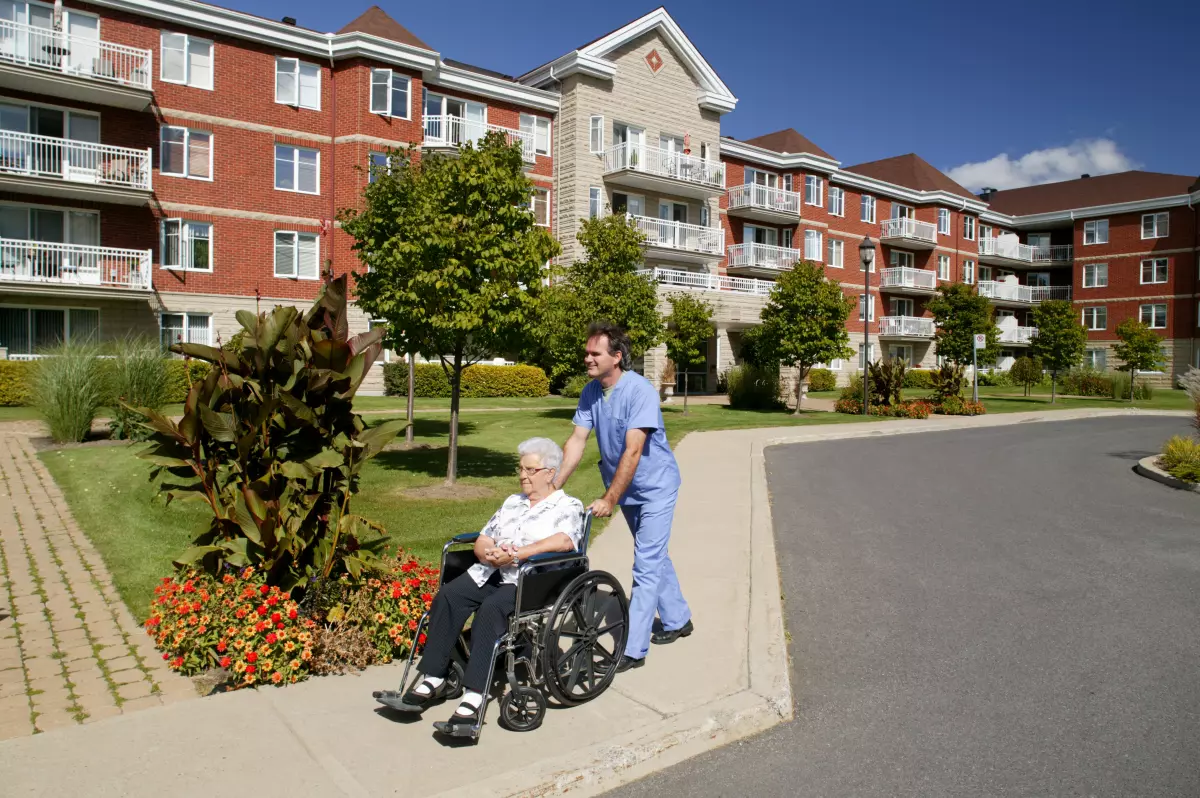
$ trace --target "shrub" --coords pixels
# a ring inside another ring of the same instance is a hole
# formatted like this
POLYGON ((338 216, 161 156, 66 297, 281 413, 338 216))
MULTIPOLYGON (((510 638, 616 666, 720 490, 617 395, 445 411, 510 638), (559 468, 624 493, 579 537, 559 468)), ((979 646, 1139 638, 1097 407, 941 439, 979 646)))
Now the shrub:
POLYGON ((828 369, 812 369, 808 376, 809 391, 831 391, 836 389, 837 385, 837 379, 835 374, 828 369))
POLYGON ((932 372, 927 369, 908 369, 905 374, 903 387, 907 389, 924 389, 928 390, 933 388, 933 381, 932 372))
POLYGON ((32 372, 33 403, 45 421, 54 440, 58 442, 78 442, 86 438, 99 408, 103 405, 106 397, 106 374, 96 346, 89 343, 60 344, 46 352, 44 357, 38 360, 32 372))
POLYGON ((164 400, 168 404, 181 403, 185 401, 189 390, 192 384, 203 381, 211 369, 210 363, 191 358, 173 358, 166 361, 166 390, 164 400))
POLYGON ((105 361, 108 383, 108 396, 105 403, 113 409, 113 417, 110 423, 111 436, 116 439, 146 440, 152 431, 143 423, 146 417, 130 408, 141 407, 160 410, 166 402, 168 378, 164 355, 158 342, 142 338, 127 338, 114 347, 112 358, 105 361))
POLYGON ((868 364, 872 402, 874 404, 892 405, 901 403, 904 380, 907 369, 906 360, 889 358, 888 359, 868 364))
MULTIPOLYGON (((1127 372, 1114 372, 1108 378, 1111 383, 1111 398, 1119 400, 1128 400, 1130 396, 1131 373, 1127 372)), ((1139 380, 1136 385, 1133 399, 1149 401, 1153 399, 1153 389, 1147 381, 1139 380)))
MULTIPOLYGON (((872 403, 869 409, 871 416, 920 419, 928 418, 934 410, 933 404, 923 400, 914 400, 888 405, 872 403)), ((860 415, 862 411, 861 395, 857 398, 844 396, 835 402, 835 412, 851 415, 860 415)))
MULTIPOLYGON (((508 397, 541 397, 549 394, 550 382, 542 368, 527 365, 499 366, 479 364, 467 367, 462 374, 461 397, 468 398, 508 397)), ((414 374, 415 394, 417 398, 449 398, 451 394, 450 382, 445 370, 440 363, 418 363, 414 374)), ((384 369, 385 394, 395 396, 407 396, 408 365, 405 361, 386 363, 384 369)))
POLYGON ((960 415, 969 416, 982 415, 986 413, 986 409, 982 403, 978 403, 959 397, 947 397, 934 407, 934 412, 946 415, 960 415))
POLYGON ((1059 377, 1059 391, 1064 394, 1091 397, 1111 397, 1113 392, 1112 377, 1090 369, 1073 369, 1059 377))
POLYGON ((33 364, 26 361, 0 360, 0 406, 17 406, 30 404, 32 400, 30 371, 33 364))
POLYGON ((1159 466, 1176 478, 1191 483, 1200 482, 1200 442, 1180 436, 1175 436, 1166 442, 1159 460, 1159 466))
POLYGON ((580 398, 584 387, 592 379, 585 374, 583 375, 574 375, 568 378, 561 391, 561 395, 568 398, 580 398))
POLYGON ((940 404, 951 398, 961 398, 965 383, 964 370, 962 366, 947 362, 938 369, 931 373, 933 396, 934 404, 940 404))
POLYGON ((778 368, 761 368, 747 364, 743 364, 728 370, 728 393, 730 406, 739 409, 761 410, 776 409, 784 407, 780 397, 780 380, 778 368))
POLYGON ((1023 387, 1025 395, 1028 395, 1030 387, 1042 383, 1044 376, 1041 358, 1023 356, 1015 361, 1010 372, 1012 383, 1023 387))
POLYGON ((999 387, 1014 385, 1013 380, 1009 372, 996 370, 990 371, 981 371, 979 374, 979 385, 987 387, 999 387))

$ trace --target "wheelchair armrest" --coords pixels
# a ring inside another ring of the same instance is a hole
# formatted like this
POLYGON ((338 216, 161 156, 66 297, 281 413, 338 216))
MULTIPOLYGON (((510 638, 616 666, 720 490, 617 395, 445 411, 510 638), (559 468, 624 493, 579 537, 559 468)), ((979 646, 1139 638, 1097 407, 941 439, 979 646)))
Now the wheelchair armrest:
POLYGON ((586 556, 576 551, 569 552, 548 552, 534 555, 521 562, 522 570, 527 566, 531 567, 538 567, 548 565, 582 560, 586 561, 586 556))
POLYGON ((475 542, 481 533, 479 532, 470 532, 457 535, 450 539, 450 543, 460 544, 471 543, 475 542))

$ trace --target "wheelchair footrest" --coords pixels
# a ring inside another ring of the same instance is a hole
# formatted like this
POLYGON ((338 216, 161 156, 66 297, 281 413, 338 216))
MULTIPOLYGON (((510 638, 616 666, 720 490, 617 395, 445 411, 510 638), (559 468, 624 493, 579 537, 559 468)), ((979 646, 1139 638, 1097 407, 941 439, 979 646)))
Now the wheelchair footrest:
POLYGON ((393 690, 386 690, 384 691, 374 691, 372 694, 374 699, 381 704, 395 710, 405 712, 421 712, 422 708, 413 706, 406 703, 402 700, 404 695, 402 692, 393 690))
POLYGON ((459 724, 451 724, 444 722, 435 722, 433 725, 436 731, 441 734, 446 736, 458 738, 469 738, 474 739, 478 738, 481 730, 481 726, 467 726, 459 724))

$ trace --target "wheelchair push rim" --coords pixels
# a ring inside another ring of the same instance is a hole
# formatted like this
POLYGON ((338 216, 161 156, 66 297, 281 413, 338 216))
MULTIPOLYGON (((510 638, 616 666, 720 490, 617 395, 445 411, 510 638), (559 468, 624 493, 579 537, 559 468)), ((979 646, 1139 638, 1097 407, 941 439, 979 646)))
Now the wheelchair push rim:
POLYGON ((590 571, 574 579, 561 594, 551 610, 543 635, 542 652, 542 671, 548 691, 559 702, 568 706, 581 704, 598 696, 610 685, 616 673, 616 668, 625 647, 628 631, 628 603, 621 585, 611 574, 601 571, 590 571))

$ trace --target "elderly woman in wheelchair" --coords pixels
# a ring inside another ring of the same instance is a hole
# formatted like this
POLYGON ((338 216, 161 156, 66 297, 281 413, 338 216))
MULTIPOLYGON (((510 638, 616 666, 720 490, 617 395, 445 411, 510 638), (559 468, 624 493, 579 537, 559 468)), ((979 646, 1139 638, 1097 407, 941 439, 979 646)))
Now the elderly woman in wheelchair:
POLYGON ((416 677, 405 691, 415 651, 410 653, 400 690, 376 692, 377 701, 401 713, 421 713, 438 702, 462 698, 448 721, 433 724, 441 734, 478 740, 500 653, 505 654, 504 670, 510 689, 501 700, 501 723, 514 731, 532 730, 541 724, 547 704, 544 689, 564 705, 583 703, 608 688, 625 643, 627 606, 623 590, 610 574, 589 570, 586 552, 591 518, 580 501, 553 487, 564 453, 550 438, 531 438, 518 445, 520 492, 509 496, 481 532, 455 536, 444 546, 440 590, 417 630, 429 622, 425 646, 416 677), (461 663, 468 649, 462 630, 473 613, 466 669, 461 663))

